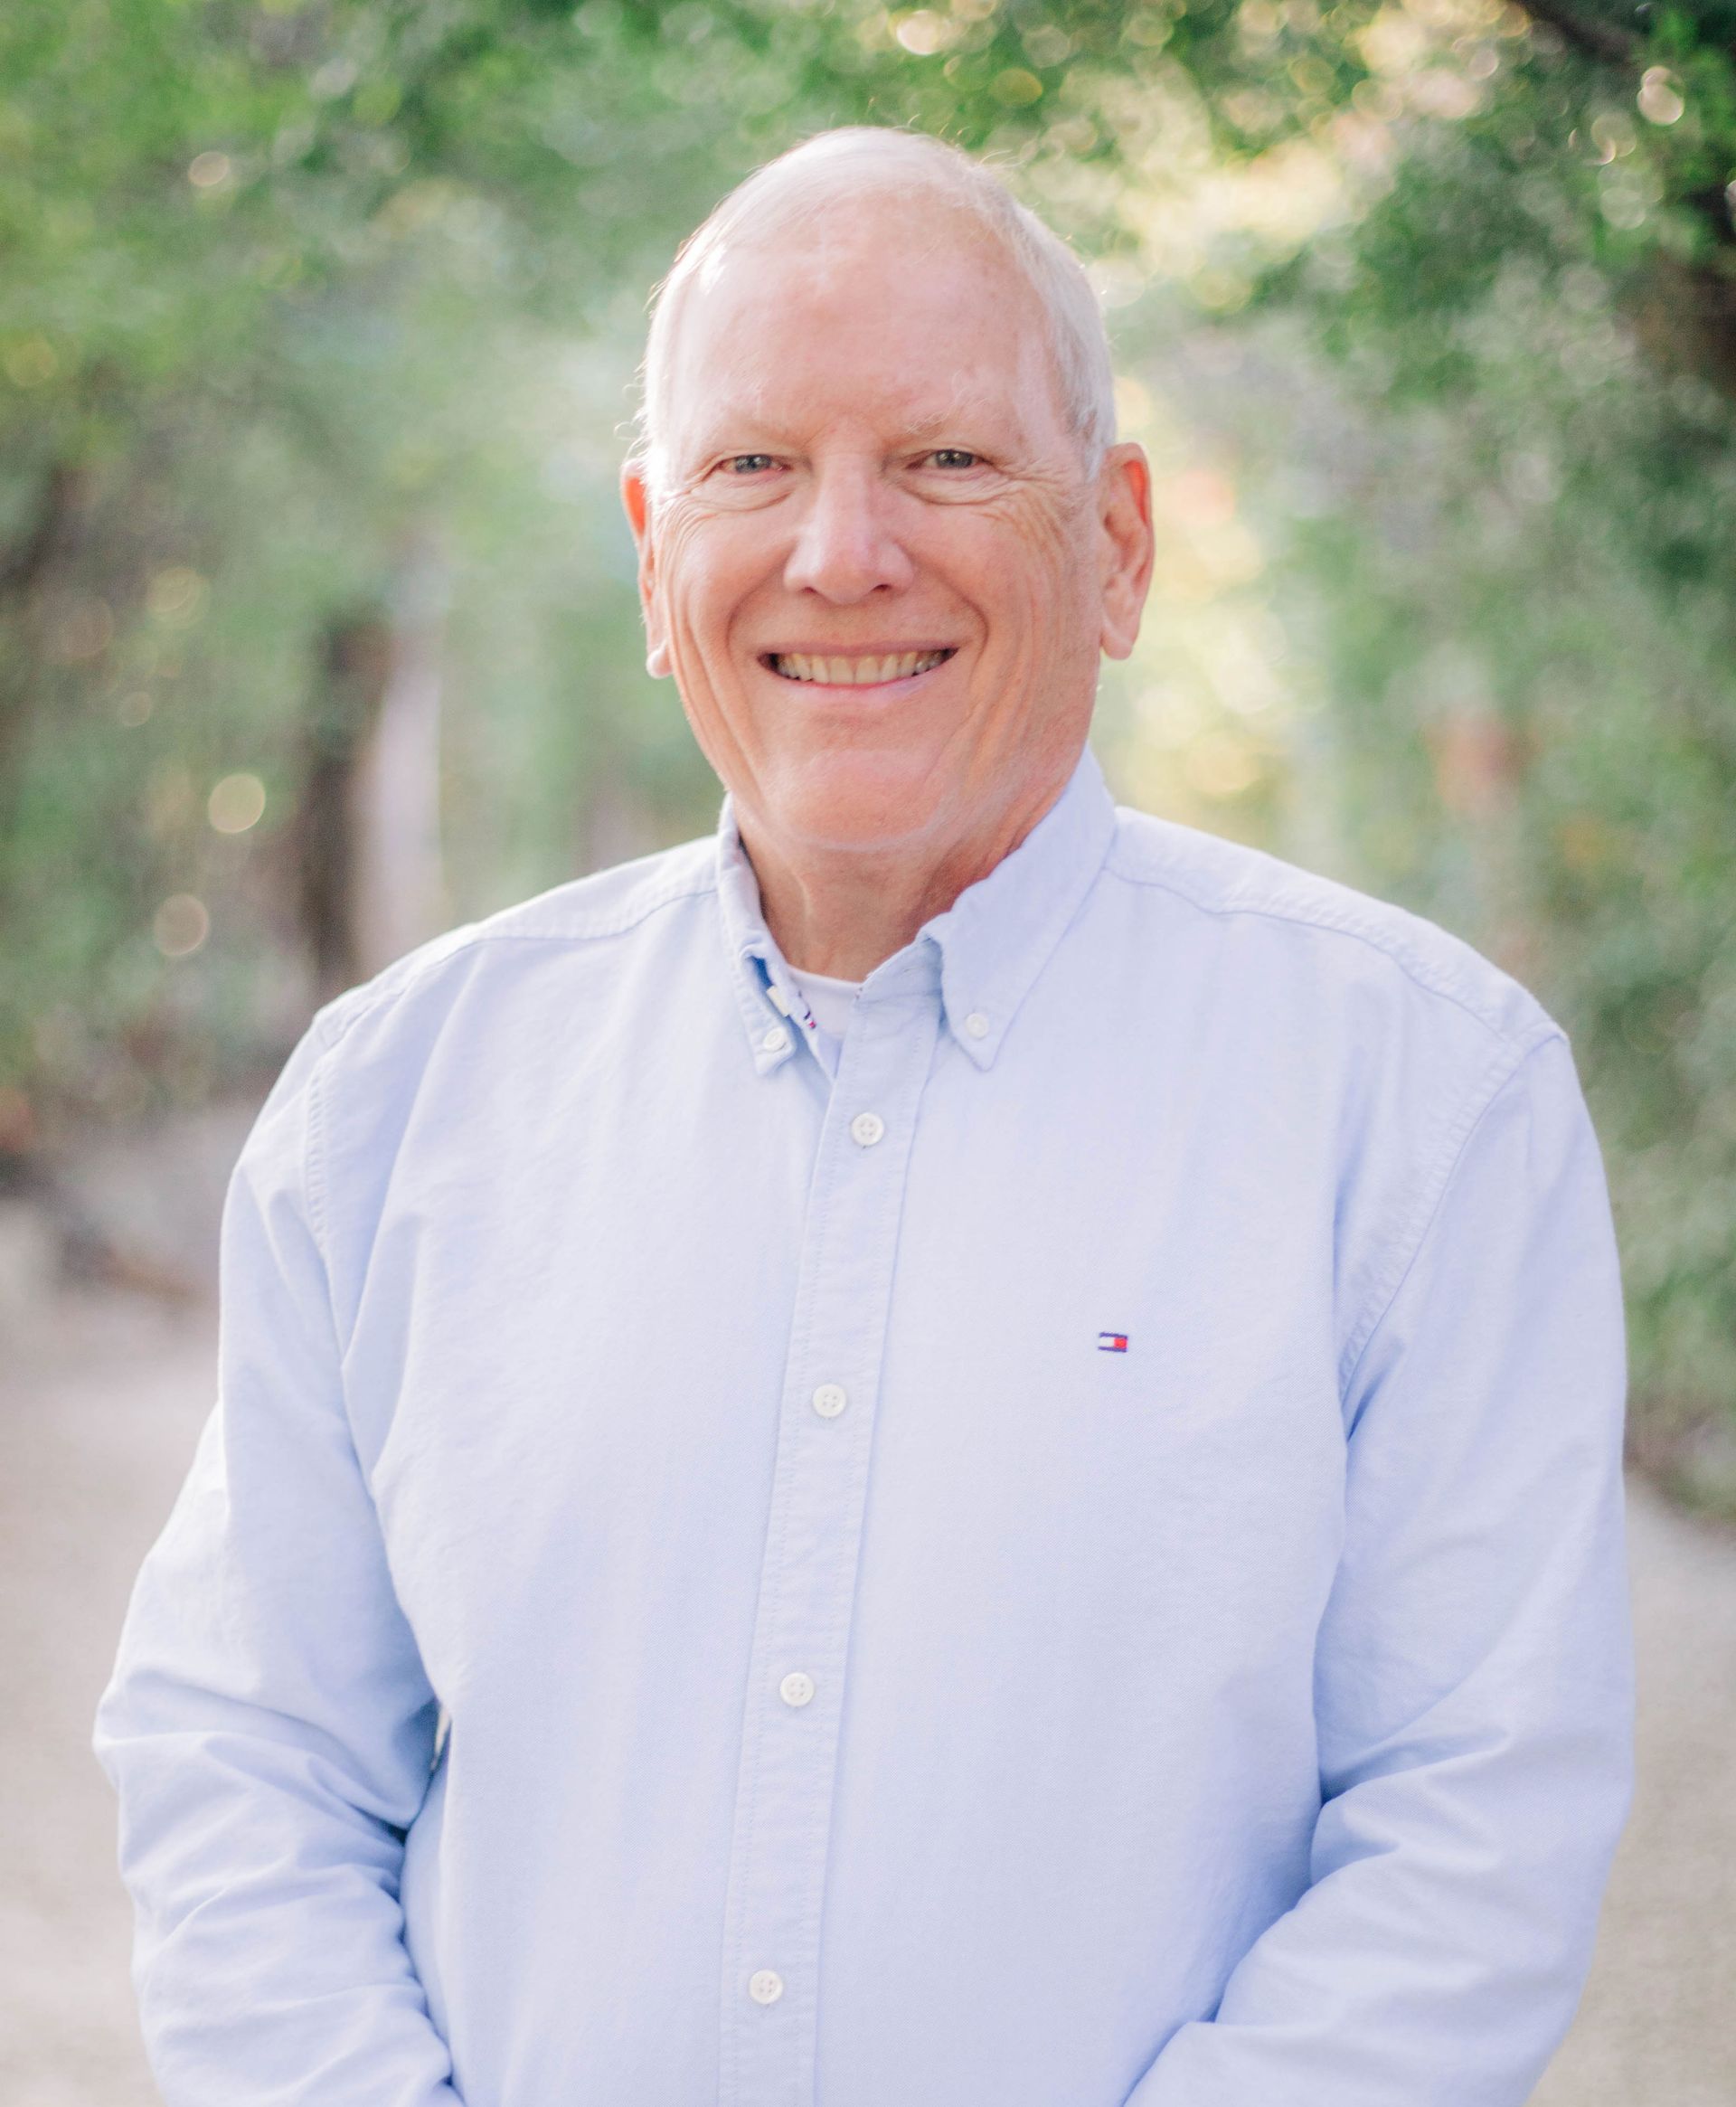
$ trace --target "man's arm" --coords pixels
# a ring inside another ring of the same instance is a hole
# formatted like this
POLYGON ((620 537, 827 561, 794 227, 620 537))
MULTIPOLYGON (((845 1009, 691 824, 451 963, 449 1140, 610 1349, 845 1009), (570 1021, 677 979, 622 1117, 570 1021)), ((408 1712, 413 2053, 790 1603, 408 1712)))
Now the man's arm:
POLYGON ((140 1573, 97 1724, 95 1750, 121 1797, 121 1867, 137 1909, 135 1973, 147 2050, 167 2107, 226 2107, 317 2099, 320 2107, 458 2107, 448 2061, 405 1949, 398 1895, 404 1835, 429 1786, 437 1706, 388 1575, 379 1524, 345 1418, 329 1290, 308 1192, 310 1096, 322 1045, 312 1033, 285 1071, 244 1150, 230 1190, 223 1231, 220 1398, 168 1524, 140 1573))
POLYGON ((1213 2019, 1180 2027, 1134 2088, 1127 2107, 1521 2107, 1572 2017, 1589 1963, 1599 1898, 1630 1794, 1632 1695, 1620 1470, 1625 1359, 1618 1271, 1600 1159, 1565 1041, 1554 1035, 1529 1051, 1477 1117, 1413 1259, 1348 1376, 1345 1545, 1316 1646, 1316 1697, 1323 1797, 1306 1894, 1256 1942, 1231 1974, 1213 2019))

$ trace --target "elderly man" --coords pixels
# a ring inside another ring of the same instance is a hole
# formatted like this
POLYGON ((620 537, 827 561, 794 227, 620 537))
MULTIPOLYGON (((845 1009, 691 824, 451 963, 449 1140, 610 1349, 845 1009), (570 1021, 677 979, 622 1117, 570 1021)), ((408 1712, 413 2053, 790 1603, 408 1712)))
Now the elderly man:
POLYGON ((718 837, 584 880, 430 945, 325 1011, 286 1070, 240 1162, 225 1223, 221 1400, 131 1608, 97 1743, 120 1792, 146 2036, 170 2107, 1519 2107, 1571 2016, 1628 1787, 1629 1698, 1618 1462, 1623 1357, 1617 1266, 1599 1157, 1561 1031, 1514 982, 1429 924, 1265 856, 1113 808, 1085 744, 1099 656, 1132 647, 1152 560, 1146 463, 1114 435, 1103 333, 1077 263, 985 170, 932 141, 858 130, 817 138, 744 184, 681 253, 651 332, 643 446, 625 474, 650 647, 729 793, 718 837))

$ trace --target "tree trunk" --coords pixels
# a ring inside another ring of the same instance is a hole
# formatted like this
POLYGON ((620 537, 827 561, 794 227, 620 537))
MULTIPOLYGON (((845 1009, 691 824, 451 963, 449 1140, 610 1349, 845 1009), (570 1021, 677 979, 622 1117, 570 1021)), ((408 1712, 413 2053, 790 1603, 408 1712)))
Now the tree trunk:
POLYGON ((388 674, 370 736, 362 751, 353 788, 355 942, 361 972, 369 976, 442 929, 447 919, 439 828, 440 657, 448 581, 446 566, 432 538, 424 533, 405 544, 391 594, 388 674))
POLYGON ((318 689, 307 728, 296 847, 303 929, 313 968, 316 1000, 326 1001, 361 978, 361 958, 355 926, 354 887, 355 850, 352 789, 360 753, 375 723, 387 681, 391 651, 391 633, 383 618, 373 610, 353 610, 333 619, 323 637, 318 689))
POLYGON ((62 460, 49 467, 31 524, 10 547, 0 551, 0 838, 4 838, 15 814, 41 673, 42 606, 78 553, 90 506, 93 479, 86 468, 62 460))
POLYGON ((320 694, 309 725, 298 846, 303 926, 321 1002, 370 975, 440 929, 446 913, 439 827, 440 647, 446 590, 446 569, 431 540, 420 535, 406 545, 386 608, 354 609, 333 620, 325 637, 320 694))

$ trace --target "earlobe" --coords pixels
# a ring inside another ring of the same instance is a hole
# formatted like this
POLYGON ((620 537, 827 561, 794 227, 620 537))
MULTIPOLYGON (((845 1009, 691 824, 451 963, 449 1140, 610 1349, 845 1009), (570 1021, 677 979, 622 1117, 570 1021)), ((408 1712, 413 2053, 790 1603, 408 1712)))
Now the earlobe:
POLYGON ((648 675, 654 678, 667 677, 673 671, 668 642, 648 572, 642 571, 641 581, 642 609, 646 638, 646 665, 648 675))

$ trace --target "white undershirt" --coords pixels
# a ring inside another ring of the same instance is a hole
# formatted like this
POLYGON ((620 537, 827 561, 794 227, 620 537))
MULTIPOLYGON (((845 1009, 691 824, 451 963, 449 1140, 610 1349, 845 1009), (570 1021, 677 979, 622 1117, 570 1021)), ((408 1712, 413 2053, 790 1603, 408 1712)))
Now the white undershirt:
POLYGON ((863 983, 809 973, 792 972, 792 977, 821 1030, 841 1041, 847 1029, 851 1010, 863 983))

